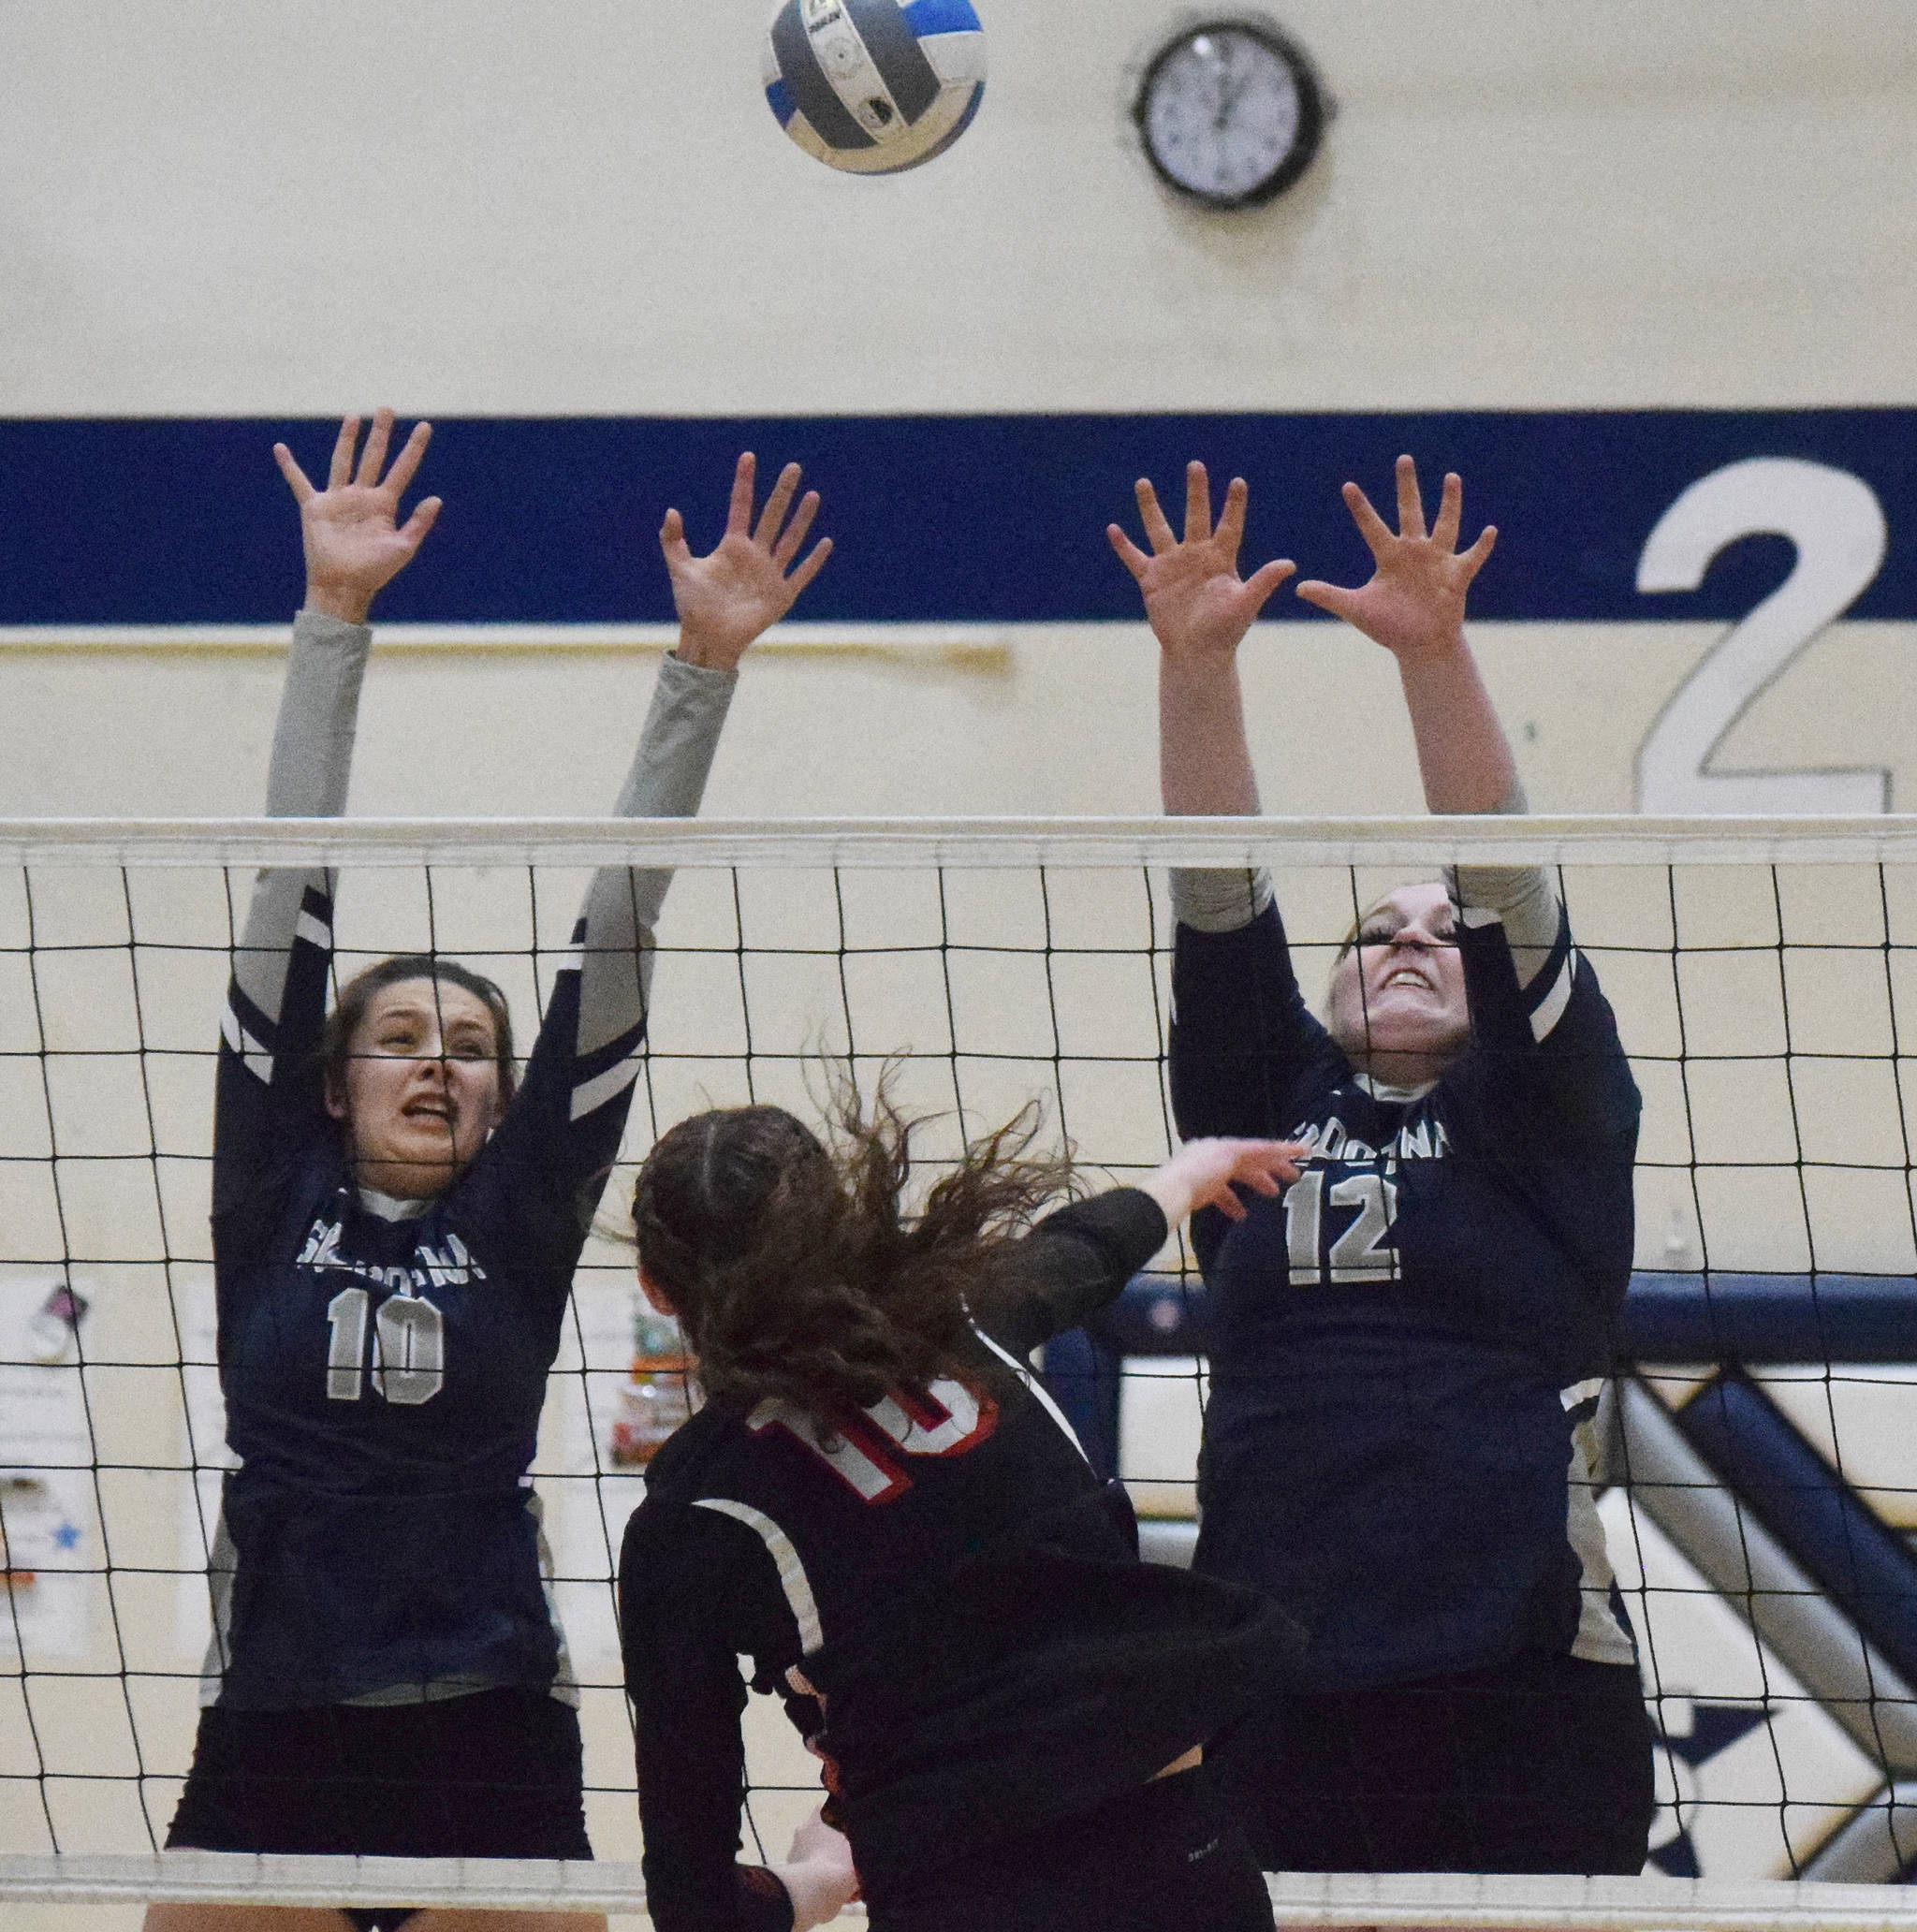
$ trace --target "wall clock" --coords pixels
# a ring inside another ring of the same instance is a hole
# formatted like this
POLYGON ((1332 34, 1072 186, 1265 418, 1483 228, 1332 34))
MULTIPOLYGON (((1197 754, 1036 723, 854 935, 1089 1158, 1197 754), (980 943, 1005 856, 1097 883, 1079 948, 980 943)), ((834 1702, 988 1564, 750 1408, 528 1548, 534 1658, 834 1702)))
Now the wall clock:
POLYGON ((1188 26, 1157 52, 1147 67, 1134 111, 1148 156, 1160 177, 1175 191, 1210 209, 1237 209, 1266 203, 1297 180, 1310 163, 1321 140, 1330 104, 1304 54, 1273 27, 1253 21, 1222 19, 1188 26))

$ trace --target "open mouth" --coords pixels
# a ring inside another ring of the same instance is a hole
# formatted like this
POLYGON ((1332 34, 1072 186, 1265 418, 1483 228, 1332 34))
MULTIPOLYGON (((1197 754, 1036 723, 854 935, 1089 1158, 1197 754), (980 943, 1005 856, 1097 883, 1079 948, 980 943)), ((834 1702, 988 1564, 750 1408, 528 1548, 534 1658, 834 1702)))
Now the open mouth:
POLYGON ((1431 979, 1424 973, 1414 968, 1400 967, 1394 970, 1384 977, 1380 988, 1381 991, 1401 987, 1408 987, 1429 992, 1435 992, 1436 988, 1431 979))

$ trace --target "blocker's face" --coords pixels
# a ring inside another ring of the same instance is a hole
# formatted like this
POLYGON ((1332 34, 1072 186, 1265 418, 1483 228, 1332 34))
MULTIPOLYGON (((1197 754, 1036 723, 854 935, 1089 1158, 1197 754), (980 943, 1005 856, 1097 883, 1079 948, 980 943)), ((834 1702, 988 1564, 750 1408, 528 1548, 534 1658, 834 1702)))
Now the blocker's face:
POLYGON ((351 1037, 343 1091, 329 1095, 329 1111, 348 1123, 359 1177, 364 1184, 402 1198, 432 1199, 446 1190, 480 1150, 502 1111, 496 1037, 491 1013, 477 996, 457 985, 422 978, 384 987, 373 996, 351 1037))
POLYGON ((1471 1032, 1464 974, 1454 934, 1454 912, 1442 884, 1432 882, 1398 887, 1375 905, 1361 920, 1357 943, 1336 968, 1329 993, 1329 1026, 1334 1037, 1356 1063, 1389 1080, 1410 1084, 1435 1076, 1464 1046, 1471 1032))

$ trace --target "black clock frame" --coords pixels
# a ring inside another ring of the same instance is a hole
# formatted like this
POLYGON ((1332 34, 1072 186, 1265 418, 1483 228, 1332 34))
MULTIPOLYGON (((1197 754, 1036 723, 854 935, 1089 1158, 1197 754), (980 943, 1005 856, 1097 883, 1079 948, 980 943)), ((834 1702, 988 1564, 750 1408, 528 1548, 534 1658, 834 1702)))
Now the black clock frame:
POLYGON ((1159 179, 1180 198, 1209 209, 1224 211, 1250 209, 1266 204, 1297 182, 1317 155, 1330 114, 1330 101, 1303 49, 1266 21, 1240 17, 1218 17, 1185 26, 1158 51, 1145 69, 1132 112, 1146 157, 1159 179), (1293 145, 1272 174, 1252 188, 1240 194, 1220 195, 1195 189, 1172 174, 1154 150, 1149 125, 1149 110, 1153 87, 1166 64, 1198 37, 1230 31, 1255 39, 1285 64, 1293 77, 1299 104, 1298 127, 1293 145))

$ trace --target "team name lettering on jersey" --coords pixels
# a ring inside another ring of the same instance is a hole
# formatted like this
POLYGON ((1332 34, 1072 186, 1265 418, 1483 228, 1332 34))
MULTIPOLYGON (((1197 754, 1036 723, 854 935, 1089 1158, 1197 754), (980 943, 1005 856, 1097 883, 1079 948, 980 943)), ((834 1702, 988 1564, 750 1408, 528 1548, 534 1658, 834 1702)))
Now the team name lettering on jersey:
POLYGON ((774 1427, 790 1438, 869 1504, 887 1502, 913 1486, 901 1457, 960 1456, 990 1436, 998 1424, 998 1409, 991 1398, 953 1379, 940 1379, 922 1396, 911 1391, 893 1391, 867 1409, 844 1412, 826 1425, 798 1406, 772 1398, 759 1404, 746 1420, 754 1433, 774 1427))
POLYGON ((468 1285, 487 1281, 486 1273, 456 1233, 446 1230, 441 1248, 423 1242, 416 1248, 411 1269, 361 1262, 340 1252, 343 1223, 316 1219, 295 1266, 344 1274, 403 1293, 419 1293, 431 1288, 468 1285))

